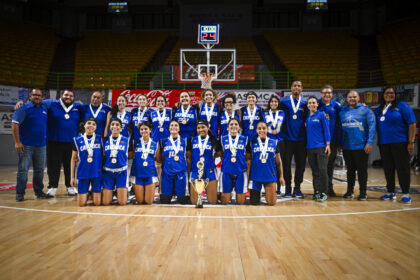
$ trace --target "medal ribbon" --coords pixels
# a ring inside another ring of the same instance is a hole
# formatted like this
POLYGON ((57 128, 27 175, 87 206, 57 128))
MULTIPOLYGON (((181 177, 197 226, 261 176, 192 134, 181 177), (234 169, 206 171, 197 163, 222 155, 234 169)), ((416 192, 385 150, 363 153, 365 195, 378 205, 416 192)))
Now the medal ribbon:
POLYGON ((95 119, 96 119, 98 115, 102 108, 103 104, 100 105, 96 111, 96 112, 93 111, 92 104, 89 104, 89 107, 92 114, 95 119))
POLYGON ((301 98, 302 98, 300 94, 297 104, 298 105, 295 105, 294 100, 292 96, 293 95, 290 95, 290 99, 294 114, 296 114, 299 108, 301 102, 301 98))
POLYGON ((118 148, 122 137, 120 133, 116 141, 116 143, 114 146, 114 141, 112 135, 109 138, 110 147, 111 151, 111 155, 110 156, 114 158, 117 157, 118 152, 118 148))
POLYGON ((86 147, 88 154, 89 157, 92 157, 93 155, 93 148, 95 141, 96 136, 94 133, 93 136, 91 138, 90 144, 88 139, 85 132, 83 135, 83 137, 84 143, 86 147))
POLYGON ((260 149, 261 153, 260 155, 260 159, 266 159, 267 157, 267 151, 269 142, 269 138, 267 137, 265 140, 264 146, 260 137, 258 137, 258 142, 260 149))
POLYGON ((236 157, 237 151, 237 146, 240 136, 239 138, 239 133, 236 137, 235 142, 232 141, 232 137, 230 133, 228 134, 229 144, 229 148, 232 154, 232 157, 236 157))
POLYGON ((201 142, 201 136, 196 137, 198 138, 198 145, 200 152, 200 156, 204 155, 204 154, 206 147, 207 144, 209 139, 209 135, 208 134, 204 140, 204 143, 201 142))

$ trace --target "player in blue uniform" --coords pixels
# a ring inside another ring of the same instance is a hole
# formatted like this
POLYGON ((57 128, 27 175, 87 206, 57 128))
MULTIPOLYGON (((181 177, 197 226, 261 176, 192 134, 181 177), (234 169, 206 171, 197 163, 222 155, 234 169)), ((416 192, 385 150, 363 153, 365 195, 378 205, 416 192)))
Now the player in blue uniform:
POLYGON ((160 158, 160 153, 158 143, 152 140, 151 136, 152 128, 152 124, 148 122, 144 122, 139 125, 139 130, 142 135, 140 139, 134 141, 134 157, 133 166, 136 166, 130 176, 135 176, 134 191, 136 199, 139 204, 145 203, 149 205, 153 204, 155 185, 158 183, 157 172, 154 160, 160 158))
POLYGON ((163 164, 161 188, 160 202, 164 204, 170 204, 172 196, 175 195, 178 197, 178 201, 182 204, 186 204, 188 201, 188 176, 187 172, 188 168, 186 155, 187 139, 181 137, 179 133, 180 129, 180 125, 177 121, 173 120, 170 124, 169 130, 171 135, 167 138, 162 140, 160 143, 161 155, 163 164))
POLYGON ((247 136, 249 141, 253 140, 257 138, 256 126, 258 122, 262 120, 262 108, 256 105, 257 100, 258 98, 255 92, 252 91, 248 93, 246 98, 248 105, 242 108, 241 109, 241 118, 242 116, 241 124, 243 131, 243 135, 247 136))
MULTIPOLYGON (((284 135, 282 131, 282 127, 284 120, 285 114, 283 110, 281 110, 279 97, 276 95, 272 95, 268 102, 268 107, 262 113, 263 121, 267 123, 268 127, 268 134, 267 134, 270 139, 276 139, 280 145, 280 154, 281 158, 284 158, 285 146, 284 141, 284 135)), ((277 193, 280 194, 281 192, 281 187, 278 180, 277 182, 277 193)), ((277 174, 279 179, 280 174, 277 174)))
POLYGON ((318 106, 318 99, 314 96, 310 96, 307 101, 307 105, 309 112, 306 122, 307 136, 307 155, 309 164, 312 170, 313 180, 314 194, 313 198, 320 202, 324 202, 327 200, 328 180, 327 168, 328 164, 328 158, 331 152, 330 147, 330 138, 329 122, 325 115, 325 113, 317 110, 318 106))
POLYGON ((103 190, 103 204, 108 205, 112 202, 114 189, 117 188, 117 200, 120 205, 126 205, 127 201, 127 175, 128 155, 129 139, 121 134, 122 123, 119 118, 112 118, 110 124, 111 136, 104 138, 104 155, 103 190))
POLYGON ((190 190, 191 203, 196 204, 198 197, 194 189, 193 184, 194 180, 198 179, 198 169, 197 165, 200 160, 204 164, 204 172, 201 179, 208 180, 208 184, 206 190, 208 202, 212 204, 217 204, 217 183, 215 159, 216 157, 220 156, 221 147, 214 135, 210 134, 207 120, 198 120, 197 125, 197 130, 198 136, 192 138, 188 140, 187 151, 188 158, 191 159, 190 190))
POLYGON ((91 185, 92 188, 94 205, 99 206, 101 203, 101 190, 102 168, 102 148, 100 135, 96 135, 95 132, 97 126, 97 122, 95 118, 92 117, 87 119, 84 125, 85 133, 81 135, 74 137, 74 145, 70 164, 71 180, 71 186, 76 188, 75 171, 75 167, 77 160, 79 163, 77 169, 78 206, 85 206, 87 201, 87 193, 91 185))
POLYGON ((338 144, 337 142, 338 138, 338 133, 339 129, 337 129, 339 125, 339 114, 342 108, 340 103, 332 99, 333 95, 333 89, 331 85, 326 85, 321 88, 321 97, 319 100, 319 105, 318 110, 325 113, 329 122, 329 124, 331 139, 330 143, 331 153, 328 159, 328 166, 327 170, 328 174, 328 197, 336 197, 333 187, 333 176, 334 166, 337 154, 338 144))
POLYGON ((155 102, 157 109, 150 112, 151 123, 153 124, 152 133, 151 138, 152 136, 153 141, 158 142, 163 139, 164 139, 170 136, 169 129, 169 124, 171 120, 172 116, 172 112, 170 108, 165 108, 167 101, 164 95, 160 95, 155 98, 155 102))
POLYGON ((239 121, 240 121, 240 116, 236 110, 234 110, 234 109, 236 102, 236 97, 235 93, 228 93, 230 94, 226 95, 222 101, 222 104, 223 112, 220 113, 219 122, 220 132, 220 136, 219 140, 223 136, 228 134, 228 124, 230 120, 230 119, 235 118, 239 121))
POLYGON ((250 202, 252 205, 256 205, 260 204, 261 190, 264 185, 266 196, 266 201, 268 205, 273 206, 275 205, 277 200, 276 195, 276 184, 277 180, 276 161, 279 168, 280 177, 279 179, 281 184, 284 185, 284 181, 282 171, 282 162, 280 154, 280 147, 276 139, 270 139, 267 135, 268 131, 268 127, 266 123, 261 120, 256 127, 258 135, 258 138, 248 143, 247 148, 247 158, 250 162, 250 167, 248 171, 250 174, 249 178, 253 181, 250 184, 250 202))
POLYGON ((414 149, 416 126, 416 119, 413 111, 408 104, 402 101, 397 101, 395 89, 391 87, 385 87, 380 99, 380 106, 375 110, 378 136, 378 143, 387 184, 387 193, 381 197, 381 200, 392 200, 396 199, 395 186, 395 168, 397 171, 399 184, 402 190, 402 196, 400 201, 403 203, 411 203, 411 198, 409 193, 410 185, 410 154, 414 154, 414 149))
POLYGON ((107 123, 105 129, 105 134, 103 135, 107 135, 109 136, 113 133, 109 130, 110 126, 110 122, 112 118, 117 118, 121 120, 122 124, 121 131, 121 135, 125 137, 130 139, 130 135, 131 133, 129 129, 129 126, 131 118, 131 113, 125 110, 125 108, 127 104, 127 100, 125 96, 123 95, 118 96, 118 97, 116 102, 109 113, 108 114, 107 119, 107 123))
POLYGON ((243 135, 239 134, 240 125, 238 120, 235 118, 229 119, 228 128, 228 134, 221 137, 221 144, 223 149, 221 171, 219 183, 220 182, 219 188, 221 192, 221 200, 222 204, 228 204, 231 199, 231 194, 234 188, 235 189, 236 197, 236 202, 239 204, 244 204, 245 202, 248 183, 247 166, 245 157, 246 153, 247 137, 243 135))
POLYGON ((173 115, 172 119, 178 122, 180 126, 180 130, 179 133, 182 138, 190 138, 196 135, 197 110, 197 107, 190 104, 191 100, 189 93, 186 91, 180 92, 180 98, 179 102, 180 104, 179 108, 175 107, 172 109, 173 115))
POLYGON ((131 120, 132 134, 132 138, 135 140, 139 140, 141 136, 140 133, 139 129, 139 125, 144 122, 151 122, 150 117, 152 110, 147 107, 147 105, 148 99, 146 95, 142 94, 138 95, 137 100, 139 107, 135 108, 131 111, 131 120))
POLYGON ((97 121, 97 128, 95 133, 98 135, 104 136, 105 127, 106 125, 107 115, 110 110, 110 109, 107 105, 103 104, 102 105, 103 97, 102 92, 96 91, 92 94, 90 104, 87 104, 83 105, 82 110, 82 121, 84 122, 87 118, 92 117, 94 117, 97 121))
POLYGON ((204 89, 201 95, 202 99, 205 102, 200 106, 199 115, 199 119, 203 119, 207 120, 210 129, 213 134, 217 139, 218 135, 219 112, 219 107, 216 103, 218 99, 218 95, 217 92, 211 89, 204 89))

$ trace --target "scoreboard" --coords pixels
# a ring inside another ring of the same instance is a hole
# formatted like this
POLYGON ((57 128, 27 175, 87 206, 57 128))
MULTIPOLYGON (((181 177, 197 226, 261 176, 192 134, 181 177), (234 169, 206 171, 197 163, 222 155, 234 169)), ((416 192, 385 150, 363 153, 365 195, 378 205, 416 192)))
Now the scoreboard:
POLYGON ((127 2, 108 2, 108 13, 127 13, 128 11, 128 7, 127 2))
POLYGON ((198 27, 198 43, 201 44, 218 44, 219 42, 219 25, 201 25, 201 23, 198 27))
POLYGON ((307 0, 307 9, 310 10, 324 10, 328 9, 328 0, 307 0))

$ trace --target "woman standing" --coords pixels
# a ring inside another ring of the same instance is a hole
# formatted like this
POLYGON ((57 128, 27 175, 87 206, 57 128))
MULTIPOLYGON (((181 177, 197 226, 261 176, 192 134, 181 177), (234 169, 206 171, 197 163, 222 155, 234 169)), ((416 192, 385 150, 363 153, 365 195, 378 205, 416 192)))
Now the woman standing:
POLYGON ((314 96, 310 96, 307 101, 307 105, 309 112, 306 122, 307 136, 307 155, 309 164, 312 170, 313 180, 314 194, 313 198, 320 202, 324 202, 327 200, 328 182, 328 175, 327 171, 328 161, 328 157, 331 153, 330 144, 330 136, 329 123, 324 112, 318 111, 318 99, 314 96))
POLYGON ((280 183, 284 186, 284 181, 282 171, 282 162, 280 154, 280 147, 277 140, 271 139, 267 136, 268 131, 268 127, 266 123, 261 120, 256 127, 258 135, 257 139, 250 141, 247 146, 247 158, 250 163, 250 179, 252 182, 250 193, 250 201, 252 205, 256 205, 260 204, 261 190, 264 185, 267 204, 271 206, 275 205, 277 200, 276 193, 277 172, 276 167, 276 162, 279 167, 280 177, 280 183))
POLYGON ((216 138, 210 133, 207 120, 199 120, 197 123, 197 130, 198 136, 194 137, 188 141, 187 150, 187 154, 191 161, 191 173, 190 178, 191 188, 190 195, 192 204, 196 204, 198 198, 197 194, 194 190, 193 183, 194 185, 194 180, 198 179, 198 169, 197 164, 201 161, 204 165, 204 172, 201 179, 208 180, 208 184, 206 190, 208 202, 211 204, 217 204, 217 187, 215 158, 220 156, 221 147, 216 138))
POLYGON ((235 118, 239 121, 240 121, 240 116, 234 109, 236 102, 236 98, 235 93, 231 94, 226 95, 223 100, 222 103, 222 107, 224 111, 220 114, 219 122, 220 132, 220 139, 222 138, 221 137, 228 134, 228 124, 230 120, 230 119, 235 118))
POLYGON ((236 202, 239 204, 244 204, 245 202, 248 183, 247 166, 245 158, 247 141, 247 137, 239 134, 239 128, 240 130, 239 121, 235 118, 229 119, 228 128, 228 134, 221 136, 221 142, 223 150, 220 180, 221 200, 222 204, 228 204, 231 199, 231 194, 234 188, 235 189, 236 197, 236 202))
POLYGON ((150 115, 151 121, 153 125, 151 138, 152 137, 153 141, 158 142, 163 139, 164 139, 170 136, 169 130, 169 125, 172 116, 172 112, 170 108, 165 109, 167 102, 165 96, 161 95, 155 98, 155 103, 158 110, 151 111, 150 115))
POLYGON ((134 161, 133 165, 135 168, 131 174, 135 176, 134 191, 136 199, 139 204, 146 202, 146 204, 151 205, 154 199, 154 193, 155 185, 158 181, 155 163, 155 158, 159 158, 159 148, 157 143, 151 139, 152 125, 148 122, 144 122, 139 125, 139 130, 142 136, 140 140, 135 140, 134 145, 134 161))
POLYGON ((131 111, 131 125, 133 132, 133 139, 136 140, 140 139, 141 135, 140 136, 139 125, 144 122, 150 122, 150 117, 151 111, 147 106, 148 99, 146 95, 144 94, 139 94, 137 100, 139 106, 131 111))
POLYGON ((188 194, 188 176, 187 172, 188 168, 187 164, 186 151, 187 143, 186 139, 181 137, 179 133, 180 129, 178 121, 172 120, 169 126, 170 136, 167 138, 162 140, 160 146, 163 165, 160 201, 164 204, 170 204, 173 195, 178 196, 178 201, 182 204, 186 204, 188 201, 187 192, 188 194))
POLYGON ((111 136, 104 139, 104 159, 105 161, 104 165, 103 186, 103 205, 109 205, 112 201, 114 188, 117 188, 117 198, 119 205, 126 205, 127 201, 127 175, 128 155, 129 139, 121 134, 122 124, 120 118, 112 118, 110 125, 111 136))
POLYGON ((391 87, 386 87, 381 96, 380 105, 375 112, 377 124, 378 139, 378 143, 382 160, 387 186, 387 193, 381 197, 381 200, 392 200, 396 199, 395 186, 395 169, 397 170, 398 180, 402 190, 402 197, 400 201, 404 203, 411 203, 411 198, 409 193, 410 185, 410 163, 409 165, 410 156, 414 151, 416 120, 413 111, 408 104, 402 101, 397 101, 395 89, 391 87))
POLYGON ((218 96, 217 92, 211 89, 206 89, 202 92, 201 96, 204 101, 200 108, 199 115, 199 119, 202 119, 207 120, 208 125, 210 129, 213 134, 213 136, 218 137, 219 110, 219 106, 215 104, 218 100, 218 96))
POLYGON ((121 120, 122 125, 121 130, 121 134, 125 137, 130 138, 129 125, 131 118, 131 113, 125 110, 125 108, 127 104, 127 100, 125 96, 123 95, 118 96, 118 97, 116 102, 107 116, 107 121, 104 135, 111 135, 112 132, 109 129, 110 122, 112 118, 117 118, 121 120))
POLYGON ((246 98, 248 105, 242 108, 241 110, 242 122, 243 134, 248 137, 248 141, 251 141, 257 138, 257 134, 256 129, 257 123, 262 120, 262 108, 256 105, 257 100, 258 98, 255 92, 252 91, 248 93, 246 98))
MULTIPOLYGON (((280 109, 280 98, 276 95, 272 95, 269 100, 267 109, 262 112, 263 120, 268 124, 268 134, 267 134, 270 139, 276 139, 280 145, 280 152, 281 158, 284 158, 285 146, 284 139, 284 135, 282 131, 281 131, 285 115, 284 111, 280 109)), ((280 194, 281 192, 281 187, 279 183, 277 183, 277 193, 280 194)), ((278 178, 280 178, 280 174, 277 174, 278 178)), ((279 170, 277 166, 275 170, 279 170)))
POLYGON ((75 166, 77 161, 79 161, 77 172, 78 204, 80 206, 85 206, 87 201, 87 193, 91 185, 92 187, 94 205, 99 206, 101 203, 102 155, 101 137, 96 135, 95 133, 97 126, 96 118, 90 117, 86 119, 84 126, 85 133, 81 135, 74 137, 74 143, 71 162, 70 161, 71 177, 71 186, 75 188, 76 187, 75 172, 75 166))
POLYGON ((189 93, 186 91, 182 91, 180 94, 180 101, 179 99, 180 106, 179 108, 175 107, 172 109, 174 115, 173 120, 177 121, 180 127, 179 135, 183 138, 190 138, 196 135, 197 108, 191 105, 191 99, 189 93))

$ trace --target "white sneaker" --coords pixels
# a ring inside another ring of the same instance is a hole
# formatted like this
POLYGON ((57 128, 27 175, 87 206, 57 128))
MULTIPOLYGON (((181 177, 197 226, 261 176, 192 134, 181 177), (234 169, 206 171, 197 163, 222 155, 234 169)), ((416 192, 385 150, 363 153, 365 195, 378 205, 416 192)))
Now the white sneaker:
POLYGON ((57 190, 57 188, 49 188, 47 192, 47 195, 50 197, 55 197, 57 190))
POLYGON ((74 196, 78 193, 77 192, 74 187, 69 187, 68 189, 67 187, 67 192, 69 196, 74 196))

